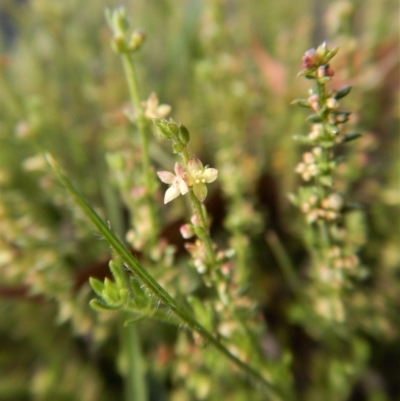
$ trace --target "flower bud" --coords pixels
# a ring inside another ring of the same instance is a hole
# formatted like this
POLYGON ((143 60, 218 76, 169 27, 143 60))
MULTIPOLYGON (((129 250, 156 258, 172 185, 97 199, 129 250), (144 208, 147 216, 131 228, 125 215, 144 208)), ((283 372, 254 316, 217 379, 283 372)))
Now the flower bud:
POLYGON ((190 140, 190 134, 187 128, 181 123, 179 125, 179 138, 183 144, 187 144, 190 140))
POLYGON ((339 103, 335 98, 331 97, 326 100, 326 106, 330 109, 336 109, 339 105, 339 103))
POLYGON ((194 233, 194 227, 190 224, 185 224, 180 227, 180 232, 182 236, 184 239, 188 239, 192 237, 193 237, 194 233))
POLYGON ((191 219, 190 219, 192 224, 195 226, 199 225, 200 223, 198 216, 195 214, 194 213, 191 217, 191 219))
POLYGON ((173 121, 171 119, 167 126, 173 136, 176 137, 179 133, 179 128, 177 124, 173 121))
POLYGON ((314 111, 318 111, 320 107, 319 106, 319 96, 316 94, 312 94, 307 100, 309 104, 314 111))
POLYGON ((154 124, 158 129, 155 133, 159 138, 164 139, 172 139, 174 136, 169 127, 170 122, 169 124, 166 120, 160 119, 153 119, 154 124))
POLYGON ((304 54, 302 60, 303 68, 307 69, 311 69, 316 67, 320 64, 321 60, 320 56, 314 48, 307 50, 304 54))
POLYGON ((129 41, 129 45, 128 47, 130 51, 134 51, 140 48, 141 46, 144 42, 146 38, 145 34, 144 32, 140 30, 137 30, 132 33, 132 34, 129 41))
POLYGON ((120 33, 116 33, 113 38, 112 41, 112 49, 118 53, 126 53, 128 49, 127 48, 125 39, 124 35, 120 33))

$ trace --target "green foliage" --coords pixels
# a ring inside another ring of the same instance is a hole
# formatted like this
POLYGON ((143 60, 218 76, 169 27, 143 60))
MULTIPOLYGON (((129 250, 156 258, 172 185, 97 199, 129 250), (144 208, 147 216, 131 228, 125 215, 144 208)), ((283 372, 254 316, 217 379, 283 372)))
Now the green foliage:
POLYGON ((187 400, 384 401, 398 398, 399 342, 399 167, 397 55, 398 5, 394 0, 277 2, 187 1, 128 2, 126 11, 113 0, 64 1, 32 0, 21 2, 6 0, 0 3, 0 311, 0 399, 11 400, 187 400), (46 163, 43 153, 51 153, 83 195, 68 195, 46 163), (155 171, 164 173, 169 186, 159 180, 155 171), (166 191, 175 198, 163 206, 166 191))

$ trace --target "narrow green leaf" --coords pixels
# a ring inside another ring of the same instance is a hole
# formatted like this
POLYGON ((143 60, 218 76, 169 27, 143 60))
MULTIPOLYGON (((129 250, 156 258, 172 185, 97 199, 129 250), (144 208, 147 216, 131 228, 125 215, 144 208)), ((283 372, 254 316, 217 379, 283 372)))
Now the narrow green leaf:
POLYGON ((107 292, 106 289, 103 293, 103 298, 105 303, 110 306, 117 308, 121 308, 123 305, 122 301, 118 293, 117 295, 111 292, 107 292))
POLYGON ((99 280, 95 278, 90 277, 89 280, 90 285, 97 295, 101 297, 104 289, 104 284, 99 280))
POLYGON ((307 99, 295 99, 289 104, 294 105, 296 105, 305 108, 311 108, 311 106, 307 99))
POLYGON ((310 122, 317 123, 319 123, 323 121, 321 116, 317 114, 312 114, 308 116, 306 120, 310 122))
POLYGON ((122 288, 126 287, 125 272, 122 266, 122 263, 119 263, 113 260, 112 259, 109 263, 109 267, 111 272, 113 276, 117 287, 122 288))
POLYGON ((326 62, 330 61, 338 52, 339 51, 339 47, 335 47, 329 51, 326 56, 326 62))
POLYGON ((352 88, 352 86, 346 86, 337 91, 334 96, 335 99, 339 99, 343 98, 349 94, 352 88))
POLYGON ((150 301, 146 293, 146 290, 144 286, 138 281, 136 277, 132 277, 130 281, 130 286, 132 293, 132 297, 136 306, 140 308, 148 305, 150 301))
POLYGON ((100 312, 116 310, 120 309, 120 307, 118 307, 107 305, 100 301, 96 299, 92 299, 89 303, 90 307, 96 311, 100 312))
POLYGON ((104 286, 103 297, 105 293, 109 295, 112 298, 118 298, 119 296, 119 291, 115 284, 108 278, 105 278, 104 282, 104 286))
POLYGON ((332 124, 327 123, 325 124, 324 125, 324 129, 330 134, 334 136, 336 136, 339 132, 339 128, 336 126, 332 124))
POLYGON ((307 69, 305 69, 301 71, 297 74, 297 77, 303 76, 308 79, 315 79, 316 77, 316 76, 315 72, 313 72, 307 69))
POLYGON ((123 288, 119 290, 119 296, 121 304, 124 305, 129 301, 129 293, 127 289, 125 288, 123 288))
POLYGON ((362 136, 362 134, 357 132, 351 132, 353 133, 348 133, 344 135, 343 136, 341 142, 343 142, 343 143, 352 141, 362 136))

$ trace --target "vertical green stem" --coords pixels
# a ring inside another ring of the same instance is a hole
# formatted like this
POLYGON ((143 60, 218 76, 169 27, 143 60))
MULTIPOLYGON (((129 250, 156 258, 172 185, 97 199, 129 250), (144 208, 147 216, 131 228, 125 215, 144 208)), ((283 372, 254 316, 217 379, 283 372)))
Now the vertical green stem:
POLYGON ((155 189, 150 162, 148 138, 146 131, 146 120, 141 106, 141 102, 139 94, 133 59, 130 54, 122 54, 124 69, 128 84, 132 103, 134 107, 137 118, 137 124, 141 141, 142 149, 142 167, 144 178, 144 182, 146 190, 147 203, 150 209, 151 239, 150 248, 156 244, 158 236, 159 228, 157 215, 154 198, 154 193, 155 189))
MULTIPOLYGON (((331 246, 331 237, 329 228, 329 224, 325 221, 321 221, 318 225, 319 235, 317 238, 319 238, 319 242, 322 246, 322 259, 326 258, 326 253, 331 246)), ((317 93, 318 95, 320 108, 324 107, 326 100, 326 95, 325 84, 321 83, 317 79, 317 93)), ((322 163, 328 165, 332 160, 332 154, 329 148, 322 147, 322 163)), ((328 194, 327 188, 319 182, 318 185, 321 198, 325 198, 328 194)), ((328 123, 328 118, 325 114, 324 118, 323 125, 328 123)), ((323 136, 325 137, 326 133, 324 127, 323 136)))
POLYGON ((192 188, 189 188, 189 193, 192 205, 196 215, 200 221, 201 226, 204 230, 204 234, 199 237, 204 244, 206 249, 207 255, 208 260, 211 265, 215 265, 216 261, 216 257, 209 234, 209 230, 208 229, 207 224, 200 201, 196 197, 192 188))
MULTIPOLYGON (((140 337, 136 327, 132 326, 124 327, 121 321, 120 341, 122 350, 125 354, 127 361, 127 372, 124 378, 124 401, 147 401, 146 385, 142 363, 143 358, 141 353, 140 342, 140 337)), ((124 225, 117 197, 110 183, 102 179, 102 184, 101 188, 103 195, 107 213, 108 220, 110 221, 114 231, 120 239, 124 238, 124 225)), ((126 314, 122 316, 122 322, 130 316, 126 314)))
POLYGON ((127 327, 122 327, 124 342, 124 351, 128 354, 126 355, 128 362, 128 368, 126 377, 125 398, 126 401, 147 401, 147 392, 143 372, 143 359, 140 350, 140 339, 136 326, 129 326, 127 327))

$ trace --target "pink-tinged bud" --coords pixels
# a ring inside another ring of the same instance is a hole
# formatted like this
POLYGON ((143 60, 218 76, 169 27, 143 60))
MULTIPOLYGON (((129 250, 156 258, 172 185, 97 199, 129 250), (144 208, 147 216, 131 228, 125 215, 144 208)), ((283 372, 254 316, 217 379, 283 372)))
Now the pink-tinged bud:
POLYGON ((207 267, 202 260, 203 259, 197 258, 196 259, 195 257, 194 262, 195 267, 199 274, 203 274, 206 273, 207 269, 207 267))
POLYGON ((328 65, 326 69, 326 76, 331 77, 335 76, 334 75, 334 70, 328 65))
POLYGON ((302 61, 303 68, 307 69, 311 69, 318 66, 320 62, 320 57, 316 50, 313 48, 308 50, 303 54, 302 61))
POLYGON ((193 228, 193 226, 189 224, 185 224, 180 227, 180 232, 182 236, 184 239, 188 239, 192 237, 193 237, 194 233, 193 228))
POLYGON ((192 215, 190 220, 191 222, 194 226, 198 226, 200 223, 199 219, 197 215, 192 215))
POLYGON ((221 267, 221 273, 225 276, 229 276, 231 273, 231 267, 230 263, 224 263, 221 267))
POLYGON ((335 76, 334 75, 334 70, 328 65, 323 65, 318 68, 317 73, 318 78, 331 77, 335 76))
POLYGON ((316 94, 312 94, 307 100, 311 107, 314 111, 318 111, 319 109, 319 96, 316 94))

